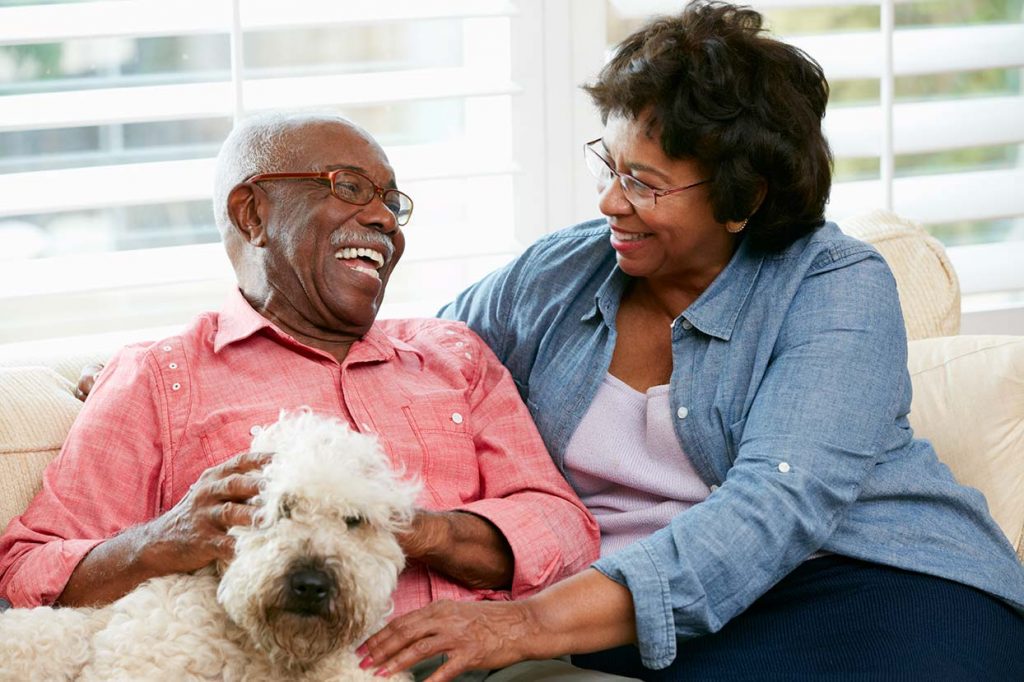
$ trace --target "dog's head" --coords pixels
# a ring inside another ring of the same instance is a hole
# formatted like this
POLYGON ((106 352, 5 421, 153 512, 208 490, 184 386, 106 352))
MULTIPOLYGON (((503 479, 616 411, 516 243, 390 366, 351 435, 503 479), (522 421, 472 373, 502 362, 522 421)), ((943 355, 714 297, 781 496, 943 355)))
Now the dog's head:
POLYGON ((342 646, 356 644, 391 611, 391 596, 405 560, 395 536, 410 520, 419 486, 401 479, 393 472, 376 438, 354 432, 339 421, 304 412, 286 414, 254 437, 252 452, 275 452, 272 462, 264 469, 265 485, 260 495, 263 508, 254 527, 232 529, 236 542, 235 557, 222 576, 217 596, 230 618, 276 660, 287 667, 306 668, 342 646))

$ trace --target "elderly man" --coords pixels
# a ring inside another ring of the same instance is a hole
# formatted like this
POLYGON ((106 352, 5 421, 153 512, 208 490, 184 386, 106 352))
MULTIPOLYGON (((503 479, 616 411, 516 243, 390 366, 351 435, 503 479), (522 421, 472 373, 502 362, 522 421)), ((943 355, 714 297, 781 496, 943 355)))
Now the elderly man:
POLYGON ((105 368, 58 458, 46 470, 41 493, 0 539, 0 594, 17 606, 102 604, 117 599, 151 576, 194 570, 231 553, 230 526, 250 523, 256 509, 246 502, 259 491, 257 473, 266 456, 242 453, 258 426, 275 420, 280 409, 305 406, 346 419, 355 430, 377 433, 392 461, 425 482, 420 511, 402 543, 409 560, 394 599, 399 614, 438 599, 502 599, 523 596, 585 567, 598 553, 597 525, 552 464, 509 375, 486 346, 462 324, 435 320, 375 320, 387 282, 405 247, 401 228, 411 216, 412 200, 398 189, 384 152, 368 134, 343 119, 325 116, 276 114, 248 120, 233 130, 218 156, 215 215, 240 289, 219 313, 202 314, 179 336, 125 349, 105 368))

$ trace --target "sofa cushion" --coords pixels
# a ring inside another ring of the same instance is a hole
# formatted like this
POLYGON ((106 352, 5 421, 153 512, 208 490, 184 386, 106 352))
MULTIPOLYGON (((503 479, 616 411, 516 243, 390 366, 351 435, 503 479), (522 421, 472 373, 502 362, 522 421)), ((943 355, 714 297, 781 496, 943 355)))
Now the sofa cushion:
POLYGON ((930 440, 942 461, 948 465, 959 482, 978 489, 985 493, 992 516, 1015 546, 1019 557, 1024 561, 1024 336, 968 336, 919 340, 910 343, 909 365, 914 393, 910 421, 916 436, 930 440))
POLYGON ((12 517, 22 512, 41 485, 41 474, 46 465, 59 451, 65 437, 81 407, 81 402, 74 397, 74 383, 49 368, 34 365, 34 367, 0 368, 0 528, 5 528, 12 517))
POLYGON ((887 211, 878 210, 839 221, 842 231, 874 245, 890 266, 895 278, 909 340, 958 334, 960 326, 960 290, 957 277, 943 246, 918 224, 887 211))

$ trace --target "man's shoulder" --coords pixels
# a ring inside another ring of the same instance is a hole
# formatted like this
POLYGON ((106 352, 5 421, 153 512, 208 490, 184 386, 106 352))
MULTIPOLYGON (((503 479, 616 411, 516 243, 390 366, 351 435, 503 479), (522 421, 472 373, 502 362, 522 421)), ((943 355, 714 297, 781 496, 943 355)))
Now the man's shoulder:
POLYGON ((431 351, 439 347, 462 348, 468 340, 477 340, 477 336, 464 322, 437 318, 393 318, 391 319, 380 319, 375 322, 378 329, 393 339, 400 341, 420 351, 431 351))
POLYGON ((125 345, 114 356, 111 362, 127 365, 132 364, 141 366, 154 360, 158 360, 166 356, 169 364, 171 356, 183 354, 192 355, 207 351, 212 352, 214 339, 217 328, 218 312, 204 312, 192 319, 180 332, 155 340, 141 341, 125 345))

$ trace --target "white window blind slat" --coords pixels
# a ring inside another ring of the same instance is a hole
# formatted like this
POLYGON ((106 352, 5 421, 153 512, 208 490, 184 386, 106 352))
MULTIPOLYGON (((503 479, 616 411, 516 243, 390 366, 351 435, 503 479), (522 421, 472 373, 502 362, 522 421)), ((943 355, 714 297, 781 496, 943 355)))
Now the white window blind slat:
MULTIPOLYGON (((234 91, 230 82, 223 82, 96 89, 4 96, 0 108, 0 132, 202 118, 232 115, 234 91)), ((465 68, 443 68, 395 71, 369 74, 353 74, 248 80, 244 84, 244 101, 248 110, 279 108, 286 101, 290 107, 346 106, 355 107, 423 100, 503 95, 517 93, 520 88, 509 80, 465 68)))
MULTIPOLYGON (((894 34, 893 55, 895 76, 917 75, 1024 66, 1024 24, 993 25, 908 29, 897 29, 894 34)), ((782 36, 785 40, 803 49, 820 63, 830 81, 877 78, 882 71, 882 36, 877 32, 850 32, 818 35, 782 36)))
MULTIPOLYGON (((925 224, 933 224, 975 220, 989 220, 1024 215, 1024 167, 1004 170, 979 171, 899 177, 894 180, 894 209, 896 213, 925 224)), ((862 212, 879 205, 883 187, 878 179, 835 183, 826 214, 832 218, 839 218, 862 212)), ((1015 276, 1020 277, 1019 268, 1015 276)))
MULTIPOLYGON (((192 159, 39 171, 20 173, 0 174, 0 193, 5 199, 0 205, 0 217, 126 206, 211 199, 214 170, 214 159, 192 159)), ((517 167, 510 158, 495 154, 483 147, 456 143, 390 147, 385 151, 403 186, 416 181, 490 176, 517 172, 517 167)))
MULTIPOLYGON (((894 150, 896 154, 914 154, 970 147, 1024 143, 1024 97, 1010 97, 983 97, 960 100, 928 101, 896 104, 894 108, 894 150)), ((834 153, 837 157, 855 157, 878 156, 881 152, 881 138, 882 113, 878 106, 838 106, 829 109, 825 121, 825 129, 834 153)))
MULTIPOLYGON (((104 0, 106 1, 22 6, 0 8, 0 46, 58 42, 66 40, 124 37, 132 38, 188 35, 229 32, 231 22, 231 2, 226 0, 104 0)), ((447 0, 443 2, 418 0, 393 0, 371 3, 338 2, 334 0, 305 0, 293 3, 284 3, 277 0, 245 0, 241 9, 242 28, 246 30, 292 29, 336 25, 377 24, 387 22, 432 19, 514 16, 518 11, 515 3, 504 0, 447 0)))

